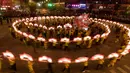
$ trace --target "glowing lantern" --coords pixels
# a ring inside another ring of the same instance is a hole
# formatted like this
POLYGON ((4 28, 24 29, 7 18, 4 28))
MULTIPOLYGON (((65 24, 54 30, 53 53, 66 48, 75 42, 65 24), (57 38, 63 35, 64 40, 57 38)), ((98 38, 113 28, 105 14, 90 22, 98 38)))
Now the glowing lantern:
POLYGON ((31 39, 35 39, 35 36, 31 35, 29 35, 27 36, 31 39))
POLYGON ((106 37, 107 35, 107 33, 105 33, 100 36, 102 37, 106 37))
POLYGON ((130 50, 130 45, 127 45, 125 49, 126 50, 130 50))
POLYGON ((49 42, 57 42, 57 40, 53 38, 49 39, 49 42))
POLYGON ((108 58, 112 58, 115 57, 116 58, 120 55, 117 53, 112 53, 108 55, 108 58))
POLYGON ((67 58, 60 58, 58 61, 58 63, 71 63, 71 59, 67 58))
POLYGON ((33 23, 29 23, 30 26, 33 26, 33 23))
POLYGON ((40 23, 39 27, 43 27, 40 23))
POLYGON ((26 25, 28 25, 28 23, 26 22, 23 23, 26 25))
POLYGON ((34 26, 38 27, 38 24, 34 24, 34 26))
POLYGON ((28 34, 24 32, 23 31, 23 36, 28 37, 28 34))
POLYGON ((85 38, 84 36, 84 41, 90 40, 92 38, 90 36, 86 36, 85 38))
POLYGON ((41 17, 38 17, 38 20, 41 20, 41 17))
POLYGON ((48 17, 47 15, 46 19, 50 19, 49 15, 48 17))
POLYGON ((25 21, 24 17, 22 20, 23 21, 25 21))
POLYGON ((58 25, 57 28, 62 28, 62 26, 60 25, 58 25))
POLYGON ((31 16, 30 21, 33 21, 33 17, 32 18, 31 16))
POLYGON ((76 37, 78 38, 74 38, 73 40, 74 42, 81 41, 82 41, 82 38, 76 37))
POLYGON ((3 56, 9 59, 14 59, 15 58, 13 54, 11 52, 7 51, 5 52, 3 52, 3 56))
POLYGON ((54 27, 49 27, 49 30, 54 30, 54 27))
POLYGON ((42 19, 45 19, 45 16, 43 16, 42 19))
POLYGON ((64 25, 64 28, 72 28, 72 25, 68 23, 64 25))
POLYGON ((47 29, 47 27, 45 26, 43 26, 43 29, 47 29))
POLYGON ((43 41, 46 41, 45 38, 39 37, 38 36, 37 40, 45 42, 43 41))
POLYGON ((22 34, 22 32, 20 31, 16 31, 17 33, 22 34))
POLYGON ((23 60, 29 61, 33 61, 32 55, 31 57, 29 54, 27 54, 23 53, 25 54, 20 54, 20 59, 23 60))
POLYGON ((43 57, 39 57, 38 60, 40 62, 47 62, 52 63, 52 59, 51 58, 46 56, 41 56, 43 57))
POLYGON ((88 57, 80 57, 76 59, 75 62, 77 63, 81 62, 85 62, 88 61, 88 57))
POLYGON ((91 60, 95 60, 104 59, 104 56, 100 54, 95 54, 97 55, 92 56, 91 60))
POLYGON ((122 55, 126 55, 130 52, 128 50, 124 50, 121 54, 122 55))
POLYGON ((61 40, 59 41, 64 42, 69 42, 71 40, 68 38, 61 38, 61 40))
POLYGON ((98 33, 97 35, 92 38, 96 39, 101 37, 100 36, 98 33))
POLYGON ((53 19, 55 17, 52 16, 49 18, 53 19))

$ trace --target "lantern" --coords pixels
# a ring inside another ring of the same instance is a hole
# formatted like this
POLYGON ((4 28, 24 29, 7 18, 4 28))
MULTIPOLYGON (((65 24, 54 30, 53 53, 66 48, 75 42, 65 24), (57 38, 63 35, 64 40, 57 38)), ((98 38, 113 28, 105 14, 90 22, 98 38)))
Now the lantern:
POLYGON ((84 41, 90 40, 92 38, 90 36, 86 36, 85 38, 84 36, 84 41))
POLYGON ((43 29, 47 29, 47 27, 45 26, 43 26, 43 29))
POLYGON ((31 35, 29 35, 27 36, 31 39, 35 39, 35 36, 31 35))
POLYGON ((47 62, 52 63, 52 59, 51 58, 46 56, 41 56, 43 57, 39 57, 38 60, 40 62, 47 62))
POLYGON ((49 42, 57 42, 57 40, 53 38, 49 39, 49 42))
POLYGON ((45 42, 43 41, 46 41, 45 38, 39 37, 38 36, 37 40, 45 42))
POLYGON ((54 30, 56 28, 53 27, 49 27, 49 30, 54 30))
POLYGON ((5 52, 3 52, 3 56, 9 59, 14 59, 15 58, 13 54, 11 52, 7 51, 5 52))
POLYGON ((71 59, 67 58, 60 58, 58 61, 58 63, 71 63, 71 59))
POLYGON ((129 52, 129 50, 125 50, 120 54, 123 55, 127 55, 129 52))
POLYGON ((39 27, 43 27, 40 23, 39 27))
POLYGON ((20 59, 23 60, 29 61, 33 61, 32 55, 31 57, 29 54, 23 53, 25 54, 20 54, 20 59))
POLYGON ((81 41, 82 41, 82 38, 78 37, 73 39, 74 42, 81 41))
POLYGON ((112 58, 115 57, 116 58, 120 55, 117 53, 112 53, 108 55, 108 58, 112 58))
POLYGON ((101 37, 100 36, 98 33, 97 35, 92 38, 96 39, 101 37))
POLYGON ((77 63, 81 62, 85 62, 88 61, 88 57, 80 57, 76 59, 75 62, 77 63))
POLYGON ((23 31, 23 36, 28 37, 28 34, 24 32, 23 31))
POLYGON ((61 40, 59 41, 64 42, 69 42, 71 40, 68 38, 61 38, 61 40))
POLYGON ((22 34, 22 32, 20 31, 16 31, 17 33, 22 34))
POLYGON ((104 59, 104 55, 99 54, 95 54, 97 55, 92 56, 91 60, 95 60, 104 59))
POLYGON ((72 28, 72 25, 68 23, 64 25, 64 28, 72 28))
POLYGON ((34 24, 34 26, 38 27, 38 24, 34 24))
POLYGON ((30 26, 33 26, 33 23, 29 23, 30 26))
POLYGON ((58 30, 58 28, 62 28, 61 24, 60 26, 59 24, 57 27, 58 30))

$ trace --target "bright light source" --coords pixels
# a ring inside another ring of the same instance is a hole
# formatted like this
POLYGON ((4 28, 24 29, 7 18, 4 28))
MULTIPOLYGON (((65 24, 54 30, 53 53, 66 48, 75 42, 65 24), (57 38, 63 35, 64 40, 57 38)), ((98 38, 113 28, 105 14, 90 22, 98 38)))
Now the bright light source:
POLYGON ((36 3, 38 4, 36 5, 40 7, 42 5, 40 3, 36 3))

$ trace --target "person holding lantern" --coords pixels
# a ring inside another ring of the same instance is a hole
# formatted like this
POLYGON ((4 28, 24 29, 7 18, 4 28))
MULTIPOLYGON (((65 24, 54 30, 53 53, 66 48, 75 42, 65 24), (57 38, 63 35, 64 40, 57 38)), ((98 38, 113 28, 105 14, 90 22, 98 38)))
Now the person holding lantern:
POLYGON ((108 63, 108 67, 113 67, 115 64, 117 60, 118 59, 114 57, 114 58, 111 59, 109 65, 108 63))
POLYGON ((90 39, 88 43, 88 44, 87 48, 91 48, 91 47, 93 40, 94 39, 90 39))
POLYGON ((69 42, 65 42, 64 46, 64 50, 67 51, 69 44, 69 42))
POLYGON ((77 48, 81 48, 80 45, 81 45, 81 41, 77 41, 76 46, 77 48))
POLYGON ((52 44, 53 48, 56 48, 57 42, 53 42, 52 44))
POLYGON ((84 61, 84 66, 82 70, 82 72, 86 72, 84 71, 88 70, 88 61, 86 61, 85 63, 84 61))
POLYGON ((70 67, 69 63, 65 63, 65 67, 63 68, 62 72, 67 71, 67 73, 70 73, 70 67))
POLYGON ((103 68, 104 60, 103 59, 99 59, 98 62, 98 64, 96 69, 99 70, 97 69, 103 68))

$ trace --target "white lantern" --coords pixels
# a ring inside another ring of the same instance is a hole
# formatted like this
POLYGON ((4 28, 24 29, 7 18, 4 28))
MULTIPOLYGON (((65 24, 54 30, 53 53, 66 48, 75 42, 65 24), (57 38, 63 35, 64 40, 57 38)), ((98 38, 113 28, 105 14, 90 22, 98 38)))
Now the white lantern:
POLYGON ((76 59, 75 62, 77 63, 84 62, 88 61, 88 57, 80 57, 76 59))
POLYGON ((66 38, 61 38, 61 40, 59 41, 64 42, 69 42, 70 40, 71 39, 64 37, 66 38))
POLYGON ((41 56, 43 57, 39 57, 38 60, 40 62, 47 62, 52 63, 52 59, 51 58, 46 56, 41 56))
POLYGON ((115 57, 116 58, 120 55, 117 53, 112 53, 108 55, 108 58, 114 58, 115 57))
POLYGON ((60 58, 58 61, 58 63, 71 63, 71 59, 67 58, 60 58))
POLYGON ((10 52, 8 51, 4 52, 3 51, 3 56, 9 59, 15 59, 14 55, 10 52))
POLYGON ((45 42, 43 41, 46 41, 45 38, 41 37, 38 37, 37 40, 45 42))
POLYGON ((92 56, 91 60, 95 60, 104 59, 104 55, 99 54, 95 54, 97 55, 92 56))
POLYGON ((82 38, 78 37, 77 37, 73 39, 74 42, 81 41, 82 41, 82 38))
POLYGON ((84 41, 90 40, 92 38, 90 36, 86 36, 85 38, 84 36, 84 41))
POLYGON ((50 37, 49 42, 57 42, 57 40, 53 38, 51 38, 50 37))
POLYGON ((29 61, 33 61, 32 55, 31 57, 29 54, 27 54, 23 53, 25 54, 20 54, 20 59, 23 60, 29 61))

